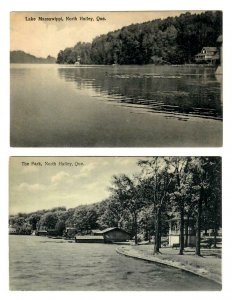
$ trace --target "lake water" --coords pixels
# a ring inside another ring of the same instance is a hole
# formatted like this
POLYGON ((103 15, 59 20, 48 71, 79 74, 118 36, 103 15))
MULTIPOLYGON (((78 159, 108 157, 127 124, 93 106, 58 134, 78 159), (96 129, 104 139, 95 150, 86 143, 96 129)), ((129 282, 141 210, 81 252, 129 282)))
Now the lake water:
POLYGON ((137 66, 108 66, 28 65, 12 64, 11 69, 11 146, 43 147, 54 146, 90 147, 127 146, 149 147, 164 146, 222 146, 222 107, 221 90, 222 80, 221 76, 215 76, 215 68, 207 66, 157 66, 153 65, 137 66))
POLYGON ((13 290, 74 290, 101 291, 105 290, 112 291, 117 290, 124 291, 129 290, 133 291, 137 290, 146 291, 159 290, 163 291, 172 290, 219 290, 220 286, 215 283, 180 270, 123 256, 116 253, 117 245, 93 244, 80 244, 72 243, 62 240, 55 240, 44 237, 28 236, 9 236, 10 256, 10 289, 13 290))

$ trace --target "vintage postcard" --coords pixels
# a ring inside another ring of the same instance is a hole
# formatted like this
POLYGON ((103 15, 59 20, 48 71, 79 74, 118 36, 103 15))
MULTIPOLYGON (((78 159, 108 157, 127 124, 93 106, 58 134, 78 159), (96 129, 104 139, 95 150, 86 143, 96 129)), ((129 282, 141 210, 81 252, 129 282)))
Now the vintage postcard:
POLYGON ((10 157, 9 245, 9 275, 10 289, 20 291, 158 291, 221 290, 222 215, 221 206, 221 157, 175 157, 10 157))
POLYGON ((12 147, 218 147, 222 145, 222 11, 145 11, 141 12, 11 12, 10 74, 11 78, 11 125, 10 142, 12 147))

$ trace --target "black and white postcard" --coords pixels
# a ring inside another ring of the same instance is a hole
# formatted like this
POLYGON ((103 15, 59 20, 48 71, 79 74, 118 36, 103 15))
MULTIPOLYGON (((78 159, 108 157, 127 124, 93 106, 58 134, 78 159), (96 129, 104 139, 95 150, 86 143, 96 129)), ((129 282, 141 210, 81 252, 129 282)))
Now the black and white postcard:
POLYGON ((11 96, 10 138, 12 147, 218 147, 222 145, 222 11, 155 11, 121 12, 11 12, 10 70, 11 96))
POLYGON ((221 291, 222 216, 221 205, 221 157, 181 157, 177 156, 167 157, 10 157, 9 245, 9 261, 10 289, 15 291, 175 291, 221 291))

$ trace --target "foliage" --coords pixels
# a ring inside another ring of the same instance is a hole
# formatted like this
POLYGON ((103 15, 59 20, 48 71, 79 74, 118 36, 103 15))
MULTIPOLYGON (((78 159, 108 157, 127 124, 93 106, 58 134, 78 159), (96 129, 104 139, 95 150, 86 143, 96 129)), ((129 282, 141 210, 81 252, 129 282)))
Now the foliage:
POLYGON ((169 17, 163 20, 159 19, 139 24, 133 24, 95 38, 91 43, 82 43, 78 42, 73 48, 67 48, 59 52, 57 59, 57 63, 75 64, 79 56, 81 64, 137 64, 160 63, 182 64, 192 62, 194 55, 200 52, 204 46, 216 46, 217 37, 222 34, 222 13, 219 11, 209 11, 199 14, 184 13, 177 17, 169 17))
POLYGON ((9 225, 16 228, 18 234, 25 234, 31 230, 46 229, 56 230, 60 236, 62 235, 66 227, 74 227, 79 234, 88 234, 95 229, 104 229, 108 227, 117 227, 125 229, 134 237, 135 243, 139 242, 138 237, 150 241, 154 238, 154 252, 158 254, 161 246, 161 238, 166 236, 168 232, 168 219, 175 217, 180 217, 181 221, 181 241, 180 254, 183 254, 184 247, 183 230, 185 220, 192 219, 197 239, 196 255, 200 255, 200 243, 202 230, 206 231, 212 228, 214 232, 214 246, 216 246, 216 234, 221 225, 221 157, 154 157, 144 160, 139 160, 140 172, 131 176, 124 174, 114 175, 112 179, 112 183, 110 187, 110 197, 101 202, 89 205, 83 205, 68 209, 64 207, 59 207, 48 210, 42 210, 28 214, 24 213, 9 217, 9 225))

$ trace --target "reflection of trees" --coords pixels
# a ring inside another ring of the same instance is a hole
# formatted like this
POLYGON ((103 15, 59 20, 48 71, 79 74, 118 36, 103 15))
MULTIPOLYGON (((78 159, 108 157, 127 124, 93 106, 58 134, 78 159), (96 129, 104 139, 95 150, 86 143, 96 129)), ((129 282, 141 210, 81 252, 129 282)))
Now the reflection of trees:
POLYGON ((221 83, 215 80, 214 72, 213 68, 204 67, 176 66, 151 66, 138 67, 118 66, 86 67, 58 68, 59 76, 67 81, 75 82, 78 89, 90 89, 103 96, 121 103, 130 104, 142 105, 154 111, 162 111, 179 113, 200 115, 215 118, 221 118, 222 114, 222 110, 220 100, 220 95, 221 83))

